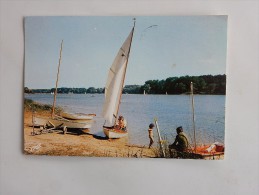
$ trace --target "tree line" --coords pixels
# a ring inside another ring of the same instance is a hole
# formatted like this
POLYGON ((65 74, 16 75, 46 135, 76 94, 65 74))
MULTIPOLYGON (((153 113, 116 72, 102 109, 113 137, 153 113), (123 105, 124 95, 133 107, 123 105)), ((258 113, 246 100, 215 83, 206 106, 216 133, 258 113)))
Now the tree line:
POLYGON ((193 82, 194 93, 199 94, 222 94, 222 95, 226 94, 226 75, 214 75, 216 76, 208 75, 205 75, 201 76, 190 76, 174 77, 170 77, 164 80, 152 80, 146 81, 144 85, 140 87, 140 92, 151 94, 183 94, 190 93, 190 83, 193 82))
MULTIPOLYGON (((88 89, 84 88, 76 88, 60 87, 62 88, 57 88, 57 93, 64 94, 71 94, 69 93, 78 94, 84 94, 91 93, 89 94, 98 93, 104 93, 104 88, 99 88, 89 87, 88 89)), ((24 93, 53 93, 55 92, 55 88, 47 89, 30 89, 27 87, 24 88, 24 93)))
MULTIPOLYGON (((190 83, 193 82, 194 92, 196 94, 215 94, 226 95, 226 75, 203 75, 201 76, 188 76, 174 77, 170 77, 164 80, 150 80, 146 81, 144 85, 125 85, 123 92, 125 94, 144 94, 142 93, 151 94, 186 94, 190 93, 190 83)), ((57 89, 57 93, 67 94, 71 93, 78 94, 87 94, 100 93, 98 94, 104 93, 104 88, 99 88, 89 87, 88 89, 84 88, 69 88, 63 87, 57 89)), ((24 91, 26 93, 54 93, 55 88, 49 89, 30 89, 25 86, 24 91)))

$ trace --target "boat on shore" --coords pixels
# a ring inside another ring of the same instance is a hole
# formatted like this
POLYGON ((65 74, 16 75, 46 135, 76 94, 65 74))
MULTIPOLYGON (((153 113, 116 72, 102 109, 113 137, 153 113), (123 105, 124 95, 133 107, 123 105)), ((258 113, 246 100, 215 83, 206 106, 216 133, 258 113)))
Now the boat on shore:
POLYGON ((199 159, 212 160, 219 160, 224 159, 224 145, 217 142, 214 143, 210 145, 200 146, 196 147, 196 151, 194 151, 192 152, 193 156, 199 159))
POLYGON ((134 25, 130 33, 119 50, 110 69, 108 74, 108 78, 105 87, 105 100, 103 108, 103 115, 105 122, 103 126, 103 131, 105 135, 109 138, 120 138, 128 136, 127 130, 123 130, 119 128, 118 121, 118 116, 121 100, 124 83, 128 62, 132 40, 134 32, 135 24, 134 20, 134 25))
POLYGON ((97 115, 95 114, 90 114, 78 113, 62 112, 61 115, 63 118, 73 120, 91 120, 97 115))
POLYGON ((105 135, 109 138, 118 139, 118 138, 122 138, 128 136, 128 133, 123 130, 114 128, 113 126, 111 127, 107 126, 103 126, 103 131, 105 135))
POLYGON ((61 116, 59 116, 55 115, 55 109, 56 101, 57 91, 59 76, 61 61, 63 44, 63 40, 62 40, 60 48, 60 53, 58 67, 56 82, 56 87, 55 87, 53 103, 52 108, 52 112, 50 117, 43 117, 33 116, 33 126, 42 126, 40 127, 46 128, 50 126, 52 129, 56 129, 63 128, 64 133, 66 133, 67 129, 87 129, 91 128, 91 125, 92 121, 84 122, 81 121, 79 122, 75 120, 82 120, 86 118, 90 120, 92 120, 95 115, 91 113, 88 117, 87 114, 80 114, 64 113, 62 113, 70 119, 68 121, 68 119, 61 116))
POLYGON ((45 128, 47 127, 51 127, 55 129, 61 128, 65 129, 69 128, 74 129, 87 129, 91 128, 92 125, 91 122, 78 122, 70 120, 69 120, 62 118, 40 117, 34 116, 33 119, 33 125, 42 127, 41 126, 45 128))
POLYGON ((199 146, 196 145, 196 137, 195 120, 194 103, 194 99, 193 84, 191 81, 190 87, 190 91, 192 103, 192 122, 194 135, 193 140, 194 138, 194 148, 190 148, 188 151, 184 152, 177 152, 176 156, 180 157, 181 158, 196 159, 215 160, 220 160, 224 159, 224 152, 225 148, 224 144, 218 143, 220 142, 215 142, 211 144, 207 145, 203 145, 199 146))
POLYGON ((210 145, 198 146, 197 145, 196 150, 194 149, 193 148, 183 152, 175 151, 171 150, 170 153, 170 157, 174 158, 189 159, 195 159, 214 160, 223 160, 224 158, 224 145, 222 144, 218 144, 217 142, 210 145))

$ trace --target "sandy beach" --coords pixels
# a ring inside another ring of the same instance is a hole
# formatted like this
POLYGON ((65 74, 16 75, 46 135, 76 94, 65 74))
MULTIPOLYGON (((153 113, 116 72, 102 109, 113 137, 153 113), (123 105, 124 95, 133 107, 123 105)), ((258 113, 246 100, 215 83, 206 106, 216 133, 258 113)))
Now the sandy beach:
MULTIPOLYGON (((148 147, 144 146, 128 145, 127 138, 119 139, 108 139, 96 136, 86 131, 84 131, 79 134, 76 132, 72 132, 68 131, 66 135, 60 130, 56 130, 51 133, 44 133, 37 135, 32 135, 31 132, 33 132, 32 121, 32 112, 25 109, 24 116, 24 150, 25 154, 42 155, 67 156, 73 156, 106 157, 116 157, 151 158, 156 157, 156 149, 154 148, 148 149, 148 147)), ((50 116, 49 111, 43 111, 35 113, 38 116, 50 116)), ((34 128, 35 132, 39 132, 40 128, 34 128)))

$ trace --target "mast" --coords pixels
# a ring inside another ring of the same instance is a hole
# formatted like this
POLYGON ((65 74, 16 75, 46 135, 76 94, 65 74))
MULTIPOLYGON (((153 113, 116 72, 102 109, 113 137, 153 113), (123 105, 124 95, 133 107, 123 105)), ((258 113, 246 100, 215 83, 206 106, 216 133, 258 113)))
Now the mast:
POLYGON ((193 87, 193 82, 192 81, 190 87, 191 89, 192 104, 192 120, 194 135, 194 150, 196 153, 196 137, 195 122, 194 107, 194 102, 193 87))
POLYGON ((132 30, 132 34, 130 42, 129 50, 127 56, 125 69, 123 77, 122 85, 121 90, 119 101, 118 107, 116 113, 115 117, 114 126, 116 125, 117 118, 120 105, 120 103, 122 95, 124 83, 127 69, 128 61, 131 49, 132 41, 134 33, 135 26, 136 20, 136 18, 133 18, 134 22, 133 28, 132 30))
POLYGON ((58 67, 57 77, 56 81, 56 85, 54 94, 54 98, 53 102, 52 111, 51 117, 54 118, 55 114, 55 105, 56 103, 57 89, 59 77, 60 66, 61 62, 62 52, 63 45, 63 41, 62 39, 60 50, 59 62, 58 67))

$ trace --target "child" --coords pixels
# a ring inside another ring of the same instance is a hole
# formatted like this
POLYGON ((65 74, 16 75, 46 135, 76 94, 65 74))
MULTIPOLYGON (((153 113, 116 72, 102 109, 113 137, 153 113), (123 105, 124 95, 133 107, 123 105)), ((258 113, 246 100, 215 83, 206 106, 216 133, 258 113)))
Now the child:
POLYGON ((149 137, 150 141, 149 148, 150 150, 150 148, 154 142, 154 138, 153 133, 154 124, 152 122, 149 126, 148 133, 149 133, 149 137))
POLYGON ((116 124, 118 130, 119 129, 124 131, 127 131, 127 123, 123 116, 119 116, 117 126, 116 124))

